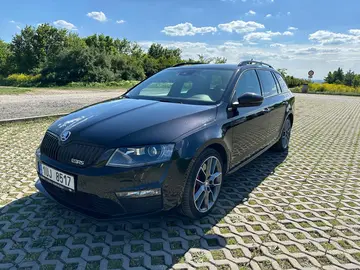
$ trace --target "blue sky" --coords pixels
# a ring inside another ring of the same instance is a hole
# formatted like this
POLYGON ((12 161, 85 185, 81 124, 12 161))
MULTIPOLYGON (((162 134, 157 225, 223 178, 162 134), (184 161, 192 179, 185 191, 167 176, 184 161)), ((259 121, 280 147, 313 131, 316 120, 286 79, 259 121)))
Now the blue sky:
POLYGON ((3 1, 0 13, 0 38, 9 42, 13 35, 26 25, 36 25, 40 23, 50 23, 58 27, 64 27, 83 36, 100 33, 139 42, 145 50, 152 42, 157 42, 169 47, 178 47, 182 49, 184 57, 196 57, 197 53, 207 56, 225 56, 230 64, 249 58, 266 61, 280 68, 287 68, 291 74, 304 78, 310 68, 315 70, 315 78, 322 78, 330 70, 340 66, 347 70, 351 68, 360 73, 360 21, 357 14, 360 9, 360 0, 345 0, 341 2, 333 0, 193 0, 109 0, 98 1, 74 0, 49 1, 41 0, 27 1, 20 0, 16 1, 3 1))

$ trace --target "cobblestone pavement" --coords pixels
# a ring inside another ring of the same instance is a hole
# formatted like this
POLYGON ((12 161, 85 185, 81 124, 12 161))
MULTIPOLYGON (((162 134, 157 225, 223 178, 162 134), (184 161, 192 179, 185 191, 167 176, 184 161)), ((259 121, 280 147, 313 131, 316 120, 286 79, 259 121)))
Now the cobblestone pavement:
POLYGON ((359 147, 360 125, 360 98, 310 95, 297 95, 296 115, 290 150, 287 156, 269 151, 236 173, 226 177, 222 193, 216 208, 210 216, 197 221, 192 221, 172 213, 150 217, 107 222, 93 220, 64 208, 40 195, 34 188, 35 171, 33 154, 46 128, 52 120, 5 124, 0 127, 0 268, 53 269, 145 268, 150 269, 313 269, 360 269, 360 154, 359 147))

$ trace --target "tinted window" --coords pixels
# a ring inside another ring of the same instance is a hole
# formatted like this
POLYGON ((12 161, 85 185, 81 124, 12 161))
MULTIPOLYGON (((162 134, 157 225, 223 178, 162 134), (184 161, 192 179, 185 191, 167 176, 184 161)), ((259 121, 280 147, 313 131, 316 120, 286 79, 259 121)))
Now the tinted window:
POLYGON ((133 88, 126 96, 130 98, 137 98, 157 100, 172 102, 181 102, 185 103, 188 101, 191 103, 213 103, 217 102, 221 99, 230 80, 235 70, 217 69, 183 68, 185 69, 178 68, 176 69, 170 69, 162 71, 151 77, 133 88))
POLYGON ((181 92, 182 93, 187 93, 192 87, 192 82, 190 81, 186 82, 185 81, 182 87, 181 92))
POLYGON ((257 71, 262 85, 263 92, 263 96, 266 97, 268 97, 277 94, 277 87, 274 79, 270 71, 259 70, 257 71))
POLYGON ((261 90, 258 78, 255 71, 253 70, 248 70, 250 71, 245 71, 241 76, 236 86, 236 96, 238 97, 247 92, 254 93, 261 95, 261 90))
POLYGON ((279 93, 283 92, 281 90, 281 88, 278 81, 275 77, 275 75, 272 71, 272 74, 274 78, 278 91, 278 93, 279 93))
POLYGON ((288 92, 289 90, 286 83, 282 77, 282 76, 276 73, 275 74, 275 75, 280 85, 282 92, 288 92))
POLYGON ((141 94, 146 96, 149 95, 164 96, 168 95, 169 92, 173 84, 174 83, 168 82, 154 82, 152 83, 151 83, 142 89, 142 93, 141 94))

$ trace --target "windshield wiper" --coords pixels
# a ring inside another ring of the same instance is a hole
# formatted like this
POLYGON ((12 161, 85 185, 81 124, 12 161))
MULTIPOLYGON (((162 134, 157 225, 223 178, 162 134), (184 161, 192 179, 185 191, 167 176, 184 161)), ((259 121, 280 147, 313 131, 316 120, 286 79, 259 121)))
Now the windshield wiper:
POLYGON ((163 102, 174 103, 178 103, 183 104, 183 102, 177 100, 169 99, 158 99, 158 101, 163 102))

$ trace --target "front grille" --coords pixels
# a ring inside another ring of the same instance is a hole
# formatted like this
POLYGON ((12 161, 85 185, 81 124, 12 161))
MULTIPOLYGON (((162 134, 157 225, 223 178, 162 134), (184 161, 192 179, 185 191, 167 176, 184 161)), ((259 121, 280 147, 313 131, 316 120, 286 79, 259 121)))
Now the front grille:
POLYGON ((76 166, 84 167, 92 165, 101 155, 105 149, 101 147, 83 144, 70 142, 69 144, 61 145, 58 138, 54 135, 47 132, 45 135, 40 148, 41 153, 45 155, 50 158, 60 162, 70 164, 76 166), (75 164, 71 162, 71 159, 75 159, 79 160, 84 161, 84 165, 75 164))
POLYGON ((104 215, 110 216, 121 215, 125 213, 124 209, 117 203, 109 199, 104 199, 92 194, 76 191, 78 192, 73 192, 67 191, 57 187, 56 186, 45 181, 41 179, 41 182, 46 191, 54 198, 66 206, 74 208, 80 211, 84 212, 89 215, 100 218, 104 215))

